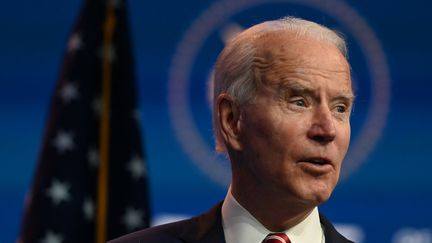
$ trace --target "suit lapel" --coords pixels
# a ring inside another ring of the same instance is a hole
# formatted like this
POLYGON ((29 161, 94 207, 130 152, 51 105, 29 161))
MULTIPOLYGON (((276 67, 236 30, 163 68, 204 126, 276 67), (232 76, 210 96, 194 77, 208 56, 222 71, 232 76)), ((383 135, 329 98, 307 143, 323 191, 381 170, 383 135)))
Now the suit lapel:
POLYGON ((348 240, 338 232, 336 230, 332 224, 321 214, 320 215, 320 220, 323 227, 325 238, 325 242, 328 243, 352 243, 352 241, 348 240))

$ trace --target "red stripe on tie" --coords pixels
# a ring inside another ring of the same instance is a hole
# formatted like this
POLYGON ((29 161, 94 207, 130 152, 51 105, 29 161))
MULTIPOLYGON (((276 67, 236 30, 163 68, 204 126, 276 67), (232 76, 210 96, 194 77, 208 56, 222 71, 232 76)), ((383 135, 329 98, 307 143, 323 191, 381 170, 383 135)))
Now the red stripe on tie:
POLYGON ((271 233, 266 236, 266 238, 261 242, 264 243, 291 243, 291 242, 288 237, 285 233, 271 233))

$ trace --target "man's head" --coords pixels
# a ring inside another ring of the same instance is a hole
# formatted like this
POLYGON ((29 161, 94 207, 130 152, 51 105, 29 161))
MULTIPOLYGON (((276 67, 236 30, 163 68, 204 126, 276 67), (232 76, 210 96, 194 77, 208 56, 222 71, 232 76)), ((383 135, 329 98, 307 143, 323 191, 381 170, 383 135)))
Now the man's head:
POLYGON ((226 150, 231 160, 233 176, 233 186, 252 187, 252 191, 273 191, 287 197, 284 199, 308 205, 316 205, 327 200, 337 183, 342 161, 347 151, 350 137, 350 126, 349 121, 353 98, 349 65, 346 59, 346 44, 335 32, 315 23, 295 18, 286 18, 256 25, 241 33, 230 42, 221 53, 216 64, 214 100, 214 116, 218 148, 226 150))

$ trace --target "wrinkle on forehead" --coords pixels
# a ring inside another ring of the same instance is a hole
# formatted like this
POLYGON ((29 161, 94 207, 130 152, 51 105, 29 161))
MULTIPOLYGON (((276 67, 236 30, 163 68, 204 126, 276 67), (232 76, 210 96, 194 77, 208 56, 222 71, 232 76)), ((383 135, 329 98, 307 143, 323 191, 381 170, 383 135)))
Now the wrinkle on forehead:
POLYGON ((256 54, 253 60, 253 65, 257 86, 261 86, 273 82, 283 81, 293 75, 300 77, 303 75, 315 76, 327 79, 337 77, 342 81, 351 82, 349 66, 345 58, 339 50, 332 44, 325 42, 318 41, 312 38, 302 37, 297 37, 292 33, 288 31, 278 33, 274 33, 263 36, 256 40, 256 54))

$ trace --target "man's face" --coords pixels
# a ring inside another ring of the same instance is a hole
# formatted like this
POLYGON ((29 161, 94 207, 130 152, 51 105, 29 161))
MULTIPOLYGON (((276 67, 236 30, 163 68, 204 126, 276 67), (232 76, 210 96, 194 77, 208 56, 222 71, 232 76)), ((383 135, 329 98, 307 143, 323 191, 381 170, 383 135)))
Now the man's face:
POLYGON ((254 184, 276 192, 290 200, 294 199, 303 203, 316 205, 328 199, 338 180, 342 161, 347 151, 350 138, 350 124, 349 120, 353 99, 349 66, 345 59, 335 46, 308 39, 294 39, 283 34, 263 40, 263 46, 269 46, 261 49, 256 67, 258 67, 257 78, 263 82, 258 87, 256 100, 240 107, 239 132, 241 167, 240 173, 247 173, 246 179, 254 180, 254 184), (286 38, 291 38, 288 43, 286 38))

